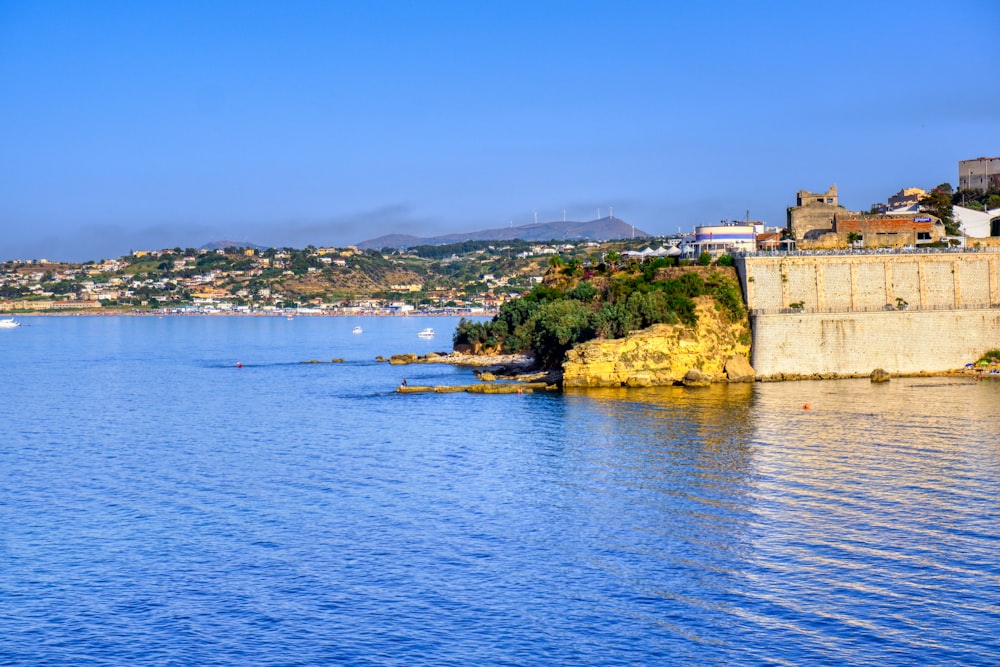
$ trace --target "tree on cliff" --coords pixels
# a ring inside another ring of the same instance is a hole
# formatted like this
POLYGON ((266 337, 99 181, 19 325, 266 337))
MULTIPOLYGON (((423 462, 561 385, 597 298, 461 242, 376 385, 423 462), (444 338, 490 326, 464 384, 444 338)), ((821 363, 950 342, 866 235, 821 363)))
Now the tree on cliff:
MULTIPOLYGON (((559 367, 568 349, 591 338, 619 338, 658 323, 681 324, 694 327, 697 323, 694 298, 711 294, 719 310, 732 322, 746 317, 739 285, 721 272, 708 272, 704 278, 700 272, 689 271, 672 278, 663 273, 666 261, 658 261, 631 266, 596 285, 584 279, 559 289, 543 284, 522 297, 506 301, 491 322, 460 321, 453 337, 455 346, 466 344, 479 348, 498 346, 505 353, 533 351, 537 362, 544 367, 559 367)), ((550 272, 560 271, 560 267, 551 267, 550 272)))
POLYGON ((948 183, 942 183, 933 189, 920 200, 921 209, 934 216, 940 218, 945 227, 946 233, 953 236, 960 234, 959 225, 953 216, 952 199, 953 187, 948 183))

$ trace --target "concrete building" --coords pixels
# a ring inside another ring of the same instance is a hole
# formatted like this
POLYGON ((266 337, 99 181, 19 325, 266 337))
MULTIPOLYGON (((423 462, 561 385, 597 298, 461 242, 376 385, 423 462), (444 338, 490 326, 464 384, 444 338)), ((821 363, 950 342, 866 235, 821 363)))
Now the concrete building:
POLYGON ((834 218, 838 212, 847 211, 838 204, 837 186, 833 185, 826 193, 817 193, 801 190, 796 193, 796 205, 787 209, 787 227, 794 240, 801 240, 807 238, 812 238, 832 230, 834 218))
POLYGON ((927 194, 925 190, 921 188, 904 188, 888 199, 888 210, 893 211, 909 207, 919 203, 920 199, 927 194))
POLYGON ((755 226, 751 224, 724 224, 720 225, 702 226, 695 227, 695 238, 693 246, 694 254, 699 255, 703 252, 707 252, 713 257, 742 251, 751 252, 756 249, 755 232, 755 226))
POLYGON ((1000 191, 1000 157, 981 157, 976 159, 959 161, 959 191, 984 191, 995 190, 1000 191))

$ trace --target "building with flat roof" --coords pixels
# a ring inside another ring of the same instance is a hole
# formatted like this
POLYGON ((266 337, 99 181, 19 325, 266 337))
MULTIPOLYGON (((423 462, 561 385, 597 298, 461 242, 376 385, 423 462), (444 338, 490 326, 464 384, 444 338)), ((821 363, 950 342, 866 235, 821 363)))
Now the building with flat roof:
POLYGON ((693 245, 695 254, 706 252, 713 256, 717 256, 737 252, 753 252, 756 248, 756 230, 753 224, 723 224, 721 225, 699 226, 695 228, 695 241, 693 245))
POLYGON ((797 240, 814 237, 832 230, 834 219, 837 213, 845 211, 839 204, 837 186, 833 185, 826 193, 815 193, 803 190, 797 191, 796 196, 796 205, 787 209, 787 228, 792 237, 797 240))
POLYGON ((937 217, 922 213, 918 213, 911 215, 852 215, 838 216, 835 222, 835 232, 840 235, 856 234, 859 242, 868 247, 892 247, 913 246, 938 242, 945 238, 944 224, 937 217))
POLYGON ((959 161, 959 191, 986 191, 995 190, 1000 191, 1000 157, 981 157, 975 159, 959 161))
POLYGON ((923 188, 904 188, 888 199, 888 210, 893 211, 909 207, 915 204, 919 203, 920 199, 928 194, 923 188))

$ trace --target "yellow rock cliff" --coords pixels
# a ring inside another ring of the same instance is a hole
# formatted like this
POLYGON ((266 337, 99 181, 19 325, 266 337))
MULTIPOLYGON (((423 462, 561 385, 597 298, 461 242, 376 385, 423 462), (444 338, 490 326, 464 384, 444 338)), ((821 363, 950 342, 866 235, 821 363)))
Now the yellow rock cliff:
POLYGON ((750 351, 750 333, 747 321, 732 323, 717 308, 712 297, 700 297, 696 299, 697 326, 657 324, 621 339, 588 341, 570 350, 563 366, 563 387, 601 387, 670 385, 681 383, 690 370, 698 371, 704 379, 711 382, 744 381, 753 380, 753 370, 747 361, 750 351))

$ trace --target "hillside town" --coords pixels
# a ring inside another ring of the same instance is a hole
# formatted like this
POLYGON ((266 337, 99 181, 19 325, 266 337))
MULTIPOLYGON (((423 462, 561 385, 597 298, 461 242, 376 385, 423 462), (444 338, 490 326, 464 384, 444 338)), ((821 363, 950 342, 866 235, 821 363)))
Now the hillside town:
POLYGON ((506 300, 531 290, 552 263, 603 264, 610 257, 640 261, 652 257, 669 257, 677 264, 717 261, 721 256, 750 253, 895 250, 900 251, 1000 247, 1000 157, 959 161, 959 190, 944 183, 932 189, 904 188, 863 213, 841 206, 836 184, 823 192, 797 191, 783 228, 749 220, 697 226, 691 234, 611 240, 473 241, 433 246, 368 248, 346 247, 266 248, 219 244, 213 247, 137 250, 123 257, 75 264, 51 262, 44 259, 12 260, 0 264, 0 311, 67 313, 125 312, 267 314, 279 313, 365 315, 448 314, 494 314, 506 300))
POLYGON ((43 259, 0 263, 0 310, 18 312, 127 312, 267 314, 276 313, 364 315, 437 314, 488 314, 509 297, 525 292, 542 279, 548 257, 579 253, 591 247, 585 244, 533 245, 516 248, 486 244, 463 253, 433 258, 406 251, 362 251, 353 246, 344 248, 264 249, 238 247, 136 251, 124 257, 80 264, 53 263, 43 259))

